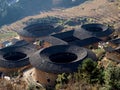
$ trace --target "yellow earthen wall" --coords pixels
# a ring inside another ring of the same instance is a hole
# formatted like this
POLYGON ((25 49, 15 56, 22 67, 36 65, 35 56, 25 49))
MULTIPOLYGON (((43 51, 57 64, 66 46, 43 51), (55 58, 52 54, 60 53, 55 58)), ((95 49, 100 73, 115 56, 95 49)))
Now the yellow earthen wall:
POLYGON ((20 36, 20 39, 23 40, 27 41, 28 42, 33 42, 38 38, 26 37, 20 36))
POLYGON ((57 74, 52 73, 48 73, 41 71, 37 69, 35 69, 35 80, 39 82, 41 84, 47 86, 54 86, 55 85, 55 81, 57 78, 57 74))

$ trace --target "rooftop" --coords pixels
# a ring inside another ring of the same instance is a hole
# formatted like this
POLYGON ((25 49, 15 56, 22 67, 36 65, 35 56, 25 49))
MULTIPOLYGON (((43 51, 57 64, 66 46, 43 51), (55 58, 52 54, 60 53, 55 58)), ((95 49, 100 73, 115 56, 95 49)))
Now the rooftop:
POLYGON ((0 67, 7 68, 13 68, 22 67, 30 64, 29 60, 29 56, 36 51, 34 46, 29 44, 23 44, 18 41, 18 44, 17 41, 15 45, 10 45, 12 46, 5 47, 1 49, 0 50, 0 67))
POLYGON ((80 63, 86 58, 93 58, 91 59, 96 60, 96 55, 92 52, 84 48, 72 45, 55 45, 57 46, 53 46, 40 50, 31 56, 30 61, 32 65, 40 70, 47 72, 54 73, 61 73, 65 72, 68 73, 77 71, 77 69, 80 63))
POLYGON ((114 39, 110 41, 111 43, 118 44, 120 45, 120 37, 115 39, 114 39))
POLYGON ((20 30, 16 30, 17 33, 22 36, 27 37, 32 37, 39 38, 40 37, 49 35, 55 31, 55 27, 54 26, 47 23, 38 23, 30 25, 29 25, 26 27, 20 30))
POLYGON ((81 46, 84 46, 99 42, 99 41, 103 41, 102 40, 96 37, 94 37, 87 32, 76 30, 70 30, 72 31, 63 32, 56 34, 52 35, 52 36, 60 39, 70 44, 81 46))
POLYGON ((51 36, 47 36, 39 39, 42 41, 44 41, 49 43, 53 45, 53 46, 56 45, 63 45, 68 43, 58 38, 51 36))
POLYGON ((103 37, 108 36, 113 33, 113 30, 107 26, 99 23, 92 23, 90 24, 86 24, 82 25, 80 31, 86 30, 85 31, 87 32, 91 35, 95 37, 103 37))

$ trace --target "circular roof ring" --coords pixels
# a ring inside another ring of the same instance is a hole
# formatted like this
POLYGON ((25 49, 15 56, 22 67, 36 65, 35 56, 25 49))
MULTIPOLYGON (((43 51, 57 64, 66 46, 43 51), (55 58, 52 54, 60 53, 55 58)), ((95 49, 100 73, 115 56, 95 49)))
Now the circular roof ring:
POLYGON ((26 57, 27 55, 25 53, 19 52, 11 52, 4 54, 3 57, 5 60, 17 61, 22 59, 26 57))
POLYGON ((113 33, 113 30, 111 29, 107 26, 102 24, 96 23, 93 23, 89 24, 85 24, 81 26, 82 29, 92 34, 93 36, 100 37, 108 36, 113 33))
POLYGON ((95 54, 92 52, 88 52, 88 50, 84 48, 78 46, 70 45, 55 45, 57 46, 52 46, 41 50, 37 52, 33 55, 31 56, 30 61, 32 65, 40 70, 47 72, 54 73, 61 73, 65 72, 68 73, 77 71, 77 69, 80 63, 86 58, 92 58, 90 57, 94 56, 96 60, 96 58, 95 54), (91 53, 93 54, 88 54, 91 53))
POLYGON ((15 47, 17 46, 8 46, 10 47, 6 47, 0 50, 0 67, 5 68, 17 68, 26 66, 30 64, 29 60, 29 56, 31 55, 32 52, 33 54, 34 50, 29 48, 29 50, 27 46, 15 47))
POLYGON ((47 23, 35 23, 37 24, 33 24, 29 25, 26 27, 20 30, 16 30, 17 33, 22 36, 26 37, 30 37, 37 38, 49 35, 53 33, 55 28, 54 27, 54 26, 47 23))

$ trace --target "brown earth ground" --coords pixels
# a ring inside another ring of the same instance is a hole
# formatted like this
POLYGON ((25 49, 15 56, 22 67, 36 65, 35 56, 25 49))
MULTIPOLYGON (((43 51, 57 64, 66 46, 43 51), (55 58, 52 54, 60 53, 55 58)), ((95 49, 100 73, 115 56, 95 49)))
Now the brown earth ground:
POLYGON ((119 28, 119 24, 120 24, 119 20, 120 16, 120 2, 119 2, 115 0, 114 2, 110 2, 107 0, 94 0, 90 1, 87 1, 84 3, 78 6, 77 6, 70 8, 61 10, 59 9, 55 9, 52 11, 47 12, 43 12, 39 14, 34 16, 30 16, 23 18, 23 19, 16 22, 12 24, 3 26, 1 29, 2 30, 17 30, 22 28, 26 25, 24 23, 31 19, 35 19, 44 17, 49 16, 53 16, 65 18, 69 18, 80 17, 85 16, 92 17, 96 18, 97 21, 101 23, 114 23, 116 28, 119 28))

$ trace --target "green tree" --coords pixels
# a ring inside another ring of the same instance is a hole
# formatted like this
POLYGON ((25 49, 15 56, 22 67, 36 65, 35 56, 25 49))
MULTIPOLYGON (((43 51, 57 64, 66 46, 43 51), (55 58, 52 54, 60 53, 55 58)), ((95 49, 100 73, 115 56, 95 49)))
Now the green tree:
POLYGON ((120 67, 115 65, 111 65, 111 63, 105 70, 105 85, 108 89, 109 90, 120 90, 120 67))
POLYGON ((63 74, 59 74, 57 79, 56 80, 56 87, 55 85, 56 90, 58 90, 62 88, 65 88, 66 87, 66 83, 67 85, 71 77, 71 74, 61 73, 63 74))
POLYGON ((104 73, 104 68, 101 67, 97 67, 97 62, 96 62, 89 58, 85 59, 82 63, 81 67, 80 72, 82 72, 82 77, 85 81, 86 80, 87 83, 94 84, 98 83, 99 84, 103 84, 104 82, 104 77, 103 79, 104 73))

